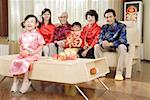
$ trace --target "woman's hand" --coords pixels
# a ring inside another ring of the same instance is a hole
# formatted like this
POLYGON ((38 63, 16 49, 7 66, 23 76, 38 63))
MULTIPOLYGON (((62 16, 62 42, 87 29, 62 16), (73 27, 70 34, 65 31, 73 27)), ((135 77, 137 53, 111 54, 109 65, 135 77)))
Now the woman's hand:
POLYGON ((82 53, 81 55, 84 57, 87 55, 88 49, 85 49, 82 53))
POLYGON ((85 51, 88 47, 89 46, 84 46, 83 48, 85 51))
POLYGON ((85 49, 84 50, 81 55, 84 57, 86 56, 88 52, 92 47, 93 46, 89 46, 85 49))
POLYGON ((90 46, 88 46, 87 49, 84 50, 81 55, 84 57, 86 56, 88 52, 92 47, 90 46))

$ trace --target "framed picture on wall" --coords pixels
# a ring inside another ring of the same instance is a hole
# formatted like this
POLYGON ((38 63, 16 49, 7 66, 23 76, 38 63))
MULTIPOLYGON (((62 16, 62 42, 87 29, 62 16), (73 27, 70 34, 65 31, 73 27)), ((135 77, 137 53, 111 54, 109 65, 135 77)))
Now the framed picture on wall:
POLYGON ((125 7, 126 11, 125 13, 126 13, 125 17, 126 15, 125 20, 130 21, 137 21, 137 15, 139 14, 137 14, 139 11, 139 3, 136 3, 132 4, 126 4, 126 9, 125 7))
POLYGON ((140 50, 137 52, 140 52, 140 56, 142 60, 143 58, 143 44, 144 46, 143 39, 143 30, 142 32, 143 28, 142 30, 143 26, 143 17, 142 19, 143 15, 143 5, 142 1, 134 1, 130 2, 125 2, 124 5, 124 20, 127 21, 131 21, 135 22, 137 26, 138 36, 140 36, 138 41, 142 42, 141 43, 140 50))
POLYGON ((138 30, 141 35, 141 37, 140 41, 142 42, 143 40, 142 36, 143 38, 142 30, 142 24, 143 20, 142 22, 143 12, 143 5, 142 1, 134 1, 132 2, 125 2, 124 5, 124 20, 127 21, 133 21, 137 23, 138 30))
POLYGON ((142 9, 143 11, 143 6, 141 1, 135 1, 133 2, 125 2, 124 5, 124 20, 129 21, 137 21, 142 20, 142 14, 143 16, 142 12, 143 13, 142 9))

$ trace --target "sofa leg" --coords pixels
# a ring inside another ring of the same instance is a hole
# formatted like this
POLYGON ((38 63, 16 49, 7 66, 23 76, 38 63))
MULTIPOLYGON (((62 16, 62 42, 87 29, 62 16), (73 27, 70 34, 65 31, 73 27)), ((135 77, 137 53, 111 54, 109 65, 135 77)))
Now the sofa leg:
POLYGON ((132 68, 132 59, 130 58, 128 58, 128 61, 126 65, 126 74, 125 78, 131 78, 132 68))
POLYGON ((142 71, 141 64, 141 60, 139 58, 136 63, 136 71, 142 71))

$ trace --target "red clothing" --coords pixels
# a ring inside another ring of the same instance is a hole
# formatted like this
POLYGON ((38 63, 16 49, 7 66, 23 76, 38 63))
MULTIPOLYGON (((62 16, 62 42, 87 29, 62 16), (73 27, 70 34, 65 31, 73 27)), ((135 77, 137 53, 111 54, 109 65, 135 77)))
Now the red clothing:
POLYGON ((77 48, 81 47, 82 43, 81 35, 81 31, 76 31, 78 32, 71 31, 71 32, 67 34, 67 36, 65 46, 67 48, 69 47, 72 48, 70 47, 77 48))
POLYGON ((59 27, 56 27, 54 34, 54 41, 58 41, 66 39, 66 35, 71 31, 71 26, 68 22, 67 24, 58 26, 59 27))
POLYGON ((85 40, 88 45, 89 46, 94 47, 94 46, 98 41, 99 36, 101 29, 101 27, 96 23, 95 22, 91 28, 88 27, 88 25, 84 26, 83 30, 81 34, 81 38, 83 39, 83 45, 81 46, 85 46, 85 40))
POLYGON ((51 24, 46 24, 48 25, 44 24, 37 30, 40 32, 44 39, 46 44, 48 44, 52 42, 53 40, 55 28, 55 25, 51 24))

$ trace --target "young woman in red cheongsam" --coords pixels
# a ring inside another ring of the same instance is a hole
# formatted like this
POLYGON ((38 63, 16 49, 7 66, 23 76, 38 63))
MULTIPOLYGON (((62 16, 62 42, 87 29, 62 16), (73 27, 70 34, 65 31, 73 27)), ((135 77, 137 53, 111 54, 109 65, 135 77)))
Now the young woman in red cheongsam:
POLYGON ((55 29, 55 24, 54 26, 51 22, 51 13, 50 9, 45 8, 42 12, 41 14, 42 18, 42 20, 40 24, 41 24, 41 26, 38 30, 41 34, 43 37, 45 41, 45 45, 43 49, 43 52, 44 56, 52 56, 53 54, 53 50, 50 50, 51 43, 53 42, 53 38, 55 29))

